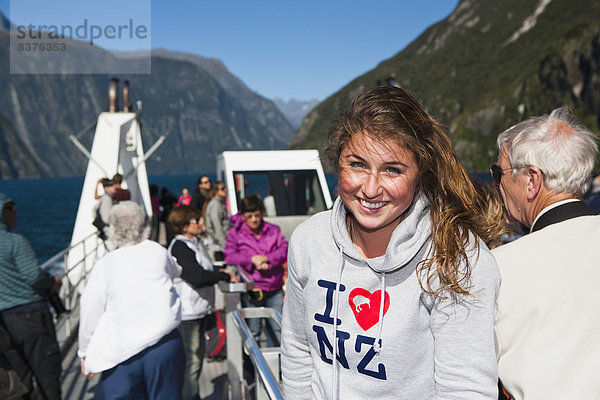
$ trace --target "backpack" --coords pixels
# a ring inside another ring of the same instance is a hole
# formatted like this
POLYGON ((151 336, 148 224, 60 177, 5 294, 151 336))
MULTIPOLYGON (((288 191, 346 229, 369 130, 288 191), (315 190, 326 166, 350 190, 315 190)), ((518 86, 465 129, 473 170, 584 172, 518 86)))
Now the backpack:
POLYGON ((209 361, 220 360, 224 360, 226 357, 226 327, 221 318, 222 310, 217 310, 215 313, 210 315, 210 320, 206 329, 205 335, 206 343, 206 349, 205 356, 209 361))

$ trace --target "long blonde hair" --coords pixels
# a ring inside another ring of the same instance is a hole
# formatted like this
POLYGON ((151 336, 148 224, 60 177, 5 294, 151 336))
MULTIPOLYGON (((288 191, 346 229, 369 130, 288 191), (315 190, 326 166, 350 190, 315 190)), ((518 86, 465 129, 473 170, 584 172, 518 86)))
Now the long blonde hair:
MULTIPOLYGON (((417 190, 425 195, 431 206, 430 215, 432 230, 432 250, 417 267, 420 284, 428 292, 440 297, 448 294, 453 297, 459 294, 469 295, 469 283, 472 265, 468 258, 470 233, 483 237, 488 229, 492 229, 488 223, 477 216, 476 192, 464 168, 456 156, 450 140, 438 122, 428 114, 420 103, 404 89, 391 86, 385 86, 363 91, 355 98, 348 113, 342 114, 330 130, 328 144, 324 152, 325 158, 332 164, 339 176, 340 168, 340 156, 344 148, 356 134, 366 133, 383 142, 393 140, 413 152, 419 168, 419 182, 417 190), (439 288, 433 289, 435 277, 439 280, 439 288)), ((479 243, 475 241, 475 251, 479 254, 479 243)))

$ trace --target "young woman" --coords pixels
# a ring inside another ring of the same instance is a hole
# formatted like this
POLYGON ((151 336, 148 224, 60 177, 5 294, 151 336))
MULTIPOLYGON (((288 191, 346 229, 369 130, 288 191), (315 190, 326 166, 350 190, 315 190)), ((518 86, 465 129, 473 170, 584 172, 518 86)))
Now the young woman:
MULTIPOLYGON (((271 308, 282 313, 284 264, 287 258, 288 243, 283 236, 279 227, 263 220, 265 209, 259 195, 251 194, 243 199, 240 207, 241 215, 236 215, 234 226, 228 232, 224 251, 226 264, 236 265, 247 273, 255 281, 255 289, 253 298, 246 294, 242 295, 242 305, 246 307, 263 306, 271 308)), ((267 333, 267 347, 278 346, 280 341, 281 330, 270 318, 266 323, 267 333)), ((261 319, 253 318, 247 320, 250 330, 258 343, 261 332, 261 319)))
POLYGON ((475 190, 454 152, 449 139, 439 125, 409 93, 402 89, 389 86, 365 91, 356 98, 349 113, 342 115, 329 134, 329 143, 325 153, 339 176, 339 196, 331 211, 317 214, 297 228, 292 236, 288 258, 289 275, 283 314, 282 347, 282 373, 286 397, 296 399, 497 399, 497 376, 493 329, 494 304, 500 282, 497 266, 487 247, 477 236, 487 228, 477 214, 475 190))
POLYGON ((208 255, 198 242, 198 235, 202 232, 203 224, 200 211, 190 206, 180 206, 175 208, 169 213, 168 222, 171 228, 176 235, 170 244, 168 250, 181 268, 181 277, 174 280, 175 286, 182 302, 181 321, 179 328, 183 341, 187 358, 185 370, 185 377, 183 389, 183 400, 197 400, 200 394, 198 385, 205 349, 204 332, 206 331, 209 315, 214 312, 214 284, 220 281, 237 281, 236 277, 231 274, 221 271, 215 271, 208 255))

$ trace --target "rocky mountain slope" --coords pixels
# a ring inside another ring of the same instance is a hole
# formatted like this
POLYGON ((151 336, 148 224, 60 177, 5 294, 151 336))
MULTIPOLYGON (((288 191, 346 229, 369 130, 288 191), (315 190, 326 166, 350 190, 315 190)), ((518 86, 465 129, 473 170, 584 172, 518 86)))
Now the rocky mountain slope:
MULTIPOLYGON (((363 89, 373 87, 391 77, 411 92, 427 106, 431 113, 447 126, 457 152, 470 171, 485 171, 497 154, 495 139, 498 133, 529 116, 542 114, 562 105, 570 106, 586 125, 598 132, 600 124, 600 3, 583 0, 506 0, 501 2, 478 0, 461 0, 450 16, 429 28, 412 43, 393 57, 380 63, 377 67, 354 80, 320 104, 307 116, 291 142, 291 148, 321 147, 325 143, 328 127, 340 112, 346 109, 352 97, 363 89)), ((403 27, 390 27, 390 34, 403 27)))
MULTIPOLYGON (((130 83, 130 96, 133 103, 142 99, 143 140, 146 149, 162 134, 168 135, 165 142, 147 163, 149 174, 209 173, 214 171, 217 153, 226 150, 259 149, 285 149, 294 132, 290 124, 272 102, 251 91, 218 60, 162 50, 152 53, 151 75, 117 75, 121 80, 128 79, 130 83)), ((9 73, 9 31, 0 27, 0 97, 0 178, 74 176, 84 175, 87 160, 68 139, 69 134, 77 134, 95 121, 99 112, 107 110, 109 75, 76 74, 50 75, 18 75, 9 73)), ((70 40, 69 49, 64 55, 65 71, 80 71, 96 63, 121 67, 126 63, 140 62, 135 55, 116 55, 85 43, 70 40)), ((91 132, 81 136, 81 141, 90 149, 92 136, 91 132)))

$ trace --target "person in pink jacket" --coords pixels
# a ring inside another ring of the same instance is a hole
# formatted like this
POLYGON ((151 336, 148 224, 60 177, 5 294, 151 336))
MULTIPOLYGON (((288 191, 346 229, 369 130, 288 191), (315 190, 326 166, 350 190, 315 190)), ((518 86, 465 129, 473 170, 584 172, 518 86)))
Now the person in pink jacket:
POLYGON ((179 198, 177 203, 176 206, 188 206, 190 203, 192 198, 193 197, 189 195, 189 191, 188 188, 183 188, 182 190, 182 194, 179 198))
MULTIPOLYGON (((242 296, 242 306, 247 307, 269 307, 281 313, 283 301, 283 283, 284 269, 283 265, 287 259, 288 244, 278 226, 264 221, 265 209, 259 195, 252 194, 245 197, 242 201, 239 214, 233 217, 234 224, 227 234, 224 252, 226 264, 236 265, 255 281, 255 290, 242 296)), ((279 346, 280 338, 280 329, 272 320, 267 320, 267 347, 279 346)), ((261 332, 261 319, 254 318, 246 320, 250 329, 258 344, 261 332)))

